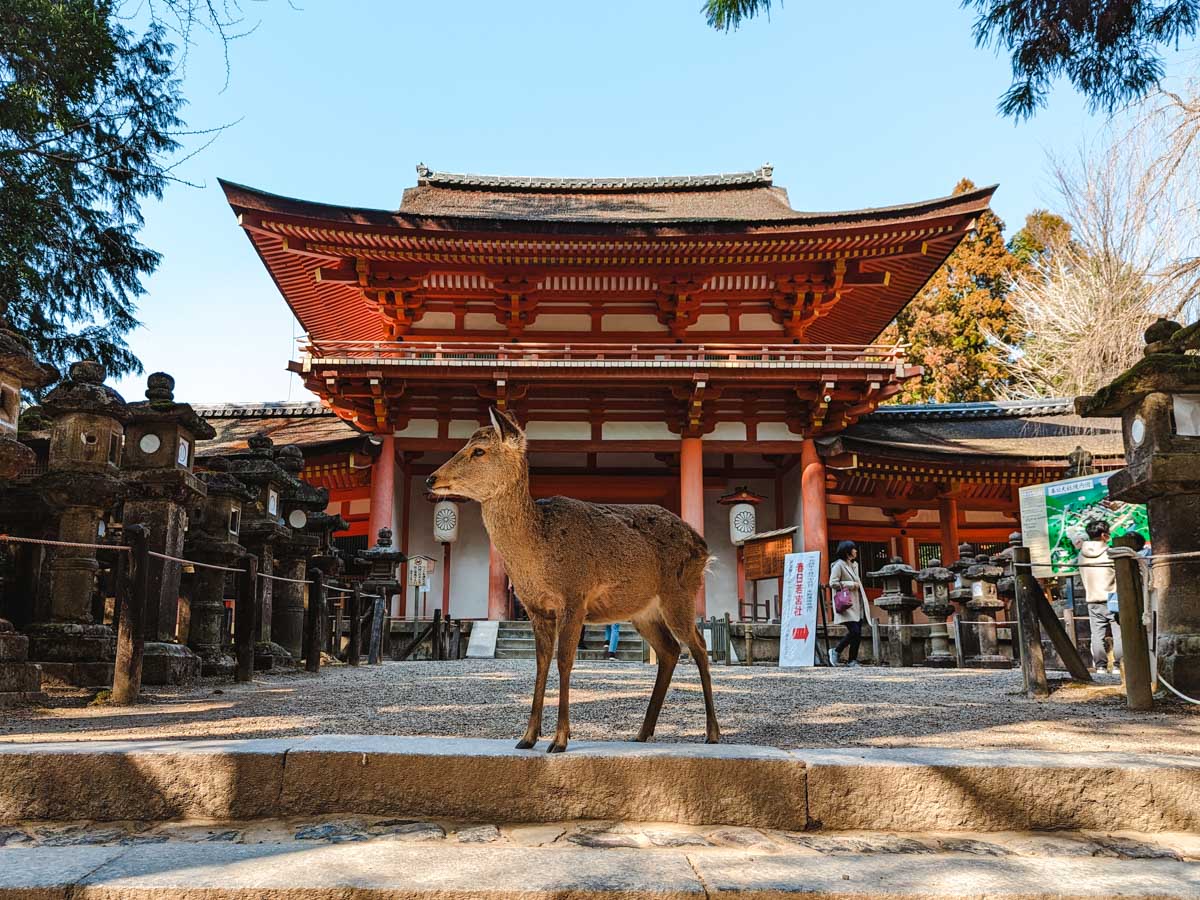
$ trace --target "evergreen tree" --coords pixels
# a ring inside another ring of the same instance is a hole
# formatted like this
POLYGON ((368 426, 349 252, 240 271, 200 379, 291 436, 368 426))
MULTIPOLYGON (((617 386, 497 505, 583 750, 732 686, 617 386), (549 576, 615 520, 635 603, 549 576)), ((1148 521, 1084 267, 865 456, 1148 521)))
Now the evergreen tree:
POLYGON ((138 203, 146 197, 160 198, 168 180, 167 159, 176 148, 182 99, 173 70, 174 50, 160 24, 152 24, 139 36, 126 27, 113 0, 4 0, 0 5, 0 306, 42 359, 60 366, 85 356, 101 361, 112 374, 142 371, 123 338, 136 325, 134 300, 144 292, 141 278, 155 269, 160 257, 137 240, 143 221, 138 203))
MULTIPOLYGON (((1200 25, 1200 0, 983 0, 959 0, 962 6, 979 11, 973 32, 978 45, 995 47, 1010 53, 1013 83, 998 104, 1002 113, 1022 120, 1044 105, 1055 78, 1065 76, 1088 100, 1092 109, 1111 113, 1131 101, 1145 96, 1158 85, 1163 75, 1162 50, 1195 36, 1200 25)), ((772 0, 706 0, 703 9, 710 27, 728 31, 761 13, 769 14, 772 0)))

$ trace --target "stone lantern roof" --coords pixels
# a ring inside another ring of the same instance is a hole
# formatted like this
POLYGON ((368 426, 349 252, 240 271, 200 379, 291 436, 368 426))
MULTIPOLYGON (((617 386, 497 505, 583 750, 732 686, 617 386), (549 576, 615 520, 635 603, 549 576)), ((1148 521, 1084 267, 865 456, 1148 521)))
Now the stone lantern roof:
POLYGON ((122 423, 128 422, 130 417, 129 408, 122 396, 112 388, 104 384, 105 370, 100 363, 90 360, 74 362, 69 369, 68 376, 47 395, 40 406, 49 414, 55 417, 72 413, 86 413, 108 417, 122 423))
POLYGON ((932 559, 927 567, 921 569, 915 576, 918 583, 949 584, 956 580, 956 575, 947 568, 943 567, 940 559, 932 559))
POLYGON ((0 310, 0 371, 10 372, 18 378, 25 389, 39 389, 59 378, 59 371, 54 367, 37 360, 28 342, 9 327, 9 323, 0 310))
POLYGON ((198 414, 190 404, 175 402, 173 393, 175 382, 173 377, 166 373, 156 372, 147 377, 146 400, 129 404, 130 421, 174 423, 191 432, 198 440, 207 440, 215 437, 216 431, 209 422, 198 414))

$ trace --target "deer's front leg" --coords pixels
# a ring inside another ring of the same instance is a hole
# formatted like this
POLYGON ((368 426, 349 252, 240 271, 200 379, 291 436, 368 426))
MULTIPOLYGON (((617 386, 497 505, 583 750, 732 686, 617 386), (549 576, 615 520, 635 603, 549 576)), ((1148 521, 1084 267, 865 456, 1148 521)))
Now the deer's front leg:
POLYGON ((545 690, 550 662, 553 651, 555 627, 553 619, 531 617, 531 623, 535 638, 536 676, 532 706, 527 728, 521 740, 516 745, 518 749, 530 749, 535 745, 540 737, 545 690))
POLYGON ((559 689, 559 704, 557 724, 553 741, 548 749, 550 753, 562 752, 566 749, 570 734, 569 711, 569 686, 570 676, 580 641, 584 624, 583 608, 576 606, 568 609, 559 623, 557 657, 560 682, 559 689))

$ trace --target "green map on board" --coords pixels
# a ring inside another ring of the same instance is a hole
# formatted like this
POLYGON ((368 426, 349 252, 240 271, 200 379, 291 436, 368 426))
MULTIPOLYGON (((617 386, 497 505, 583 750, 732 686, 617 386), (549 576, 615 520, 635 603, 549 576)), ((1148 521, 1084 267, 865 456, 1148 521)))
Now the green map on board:
POLYGON ((1074 479, 1057 484, 1043 485, 1051 567, 1054 574, 1066 574, 1075 570, 1077 551, 1071 539, 1070 533, 1084 530, 1089 522, 1100 520, 1107 521, 1114 539, 1130 532, 1138 532, 1149 540, 1150 536, 1146 509, 1144 505, 1123 502, 1109 499, 1106 475, 1088 479, 1074 479))

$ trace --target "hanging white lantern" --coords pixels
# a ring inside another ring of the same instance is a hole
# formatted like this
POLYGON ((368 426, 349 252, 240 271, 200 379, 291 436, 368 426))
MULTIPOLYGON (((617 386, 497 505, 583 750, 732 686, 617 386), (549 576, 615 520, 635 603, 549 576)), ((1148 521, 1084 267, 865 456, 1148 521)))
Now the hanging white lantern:
POLYGON ((439 500, 435 505, 433 515, 435 540, 441 543, 454 543, 458 537, 460 513, 457 502, 449 500, 439 500))
POLYGON ((756 506, 766 498, 749 491, 746 487, 739 487, 718 499, 719 503, 730 507, 729 529, 731 543, 738 545, 756 533, 756 506))

